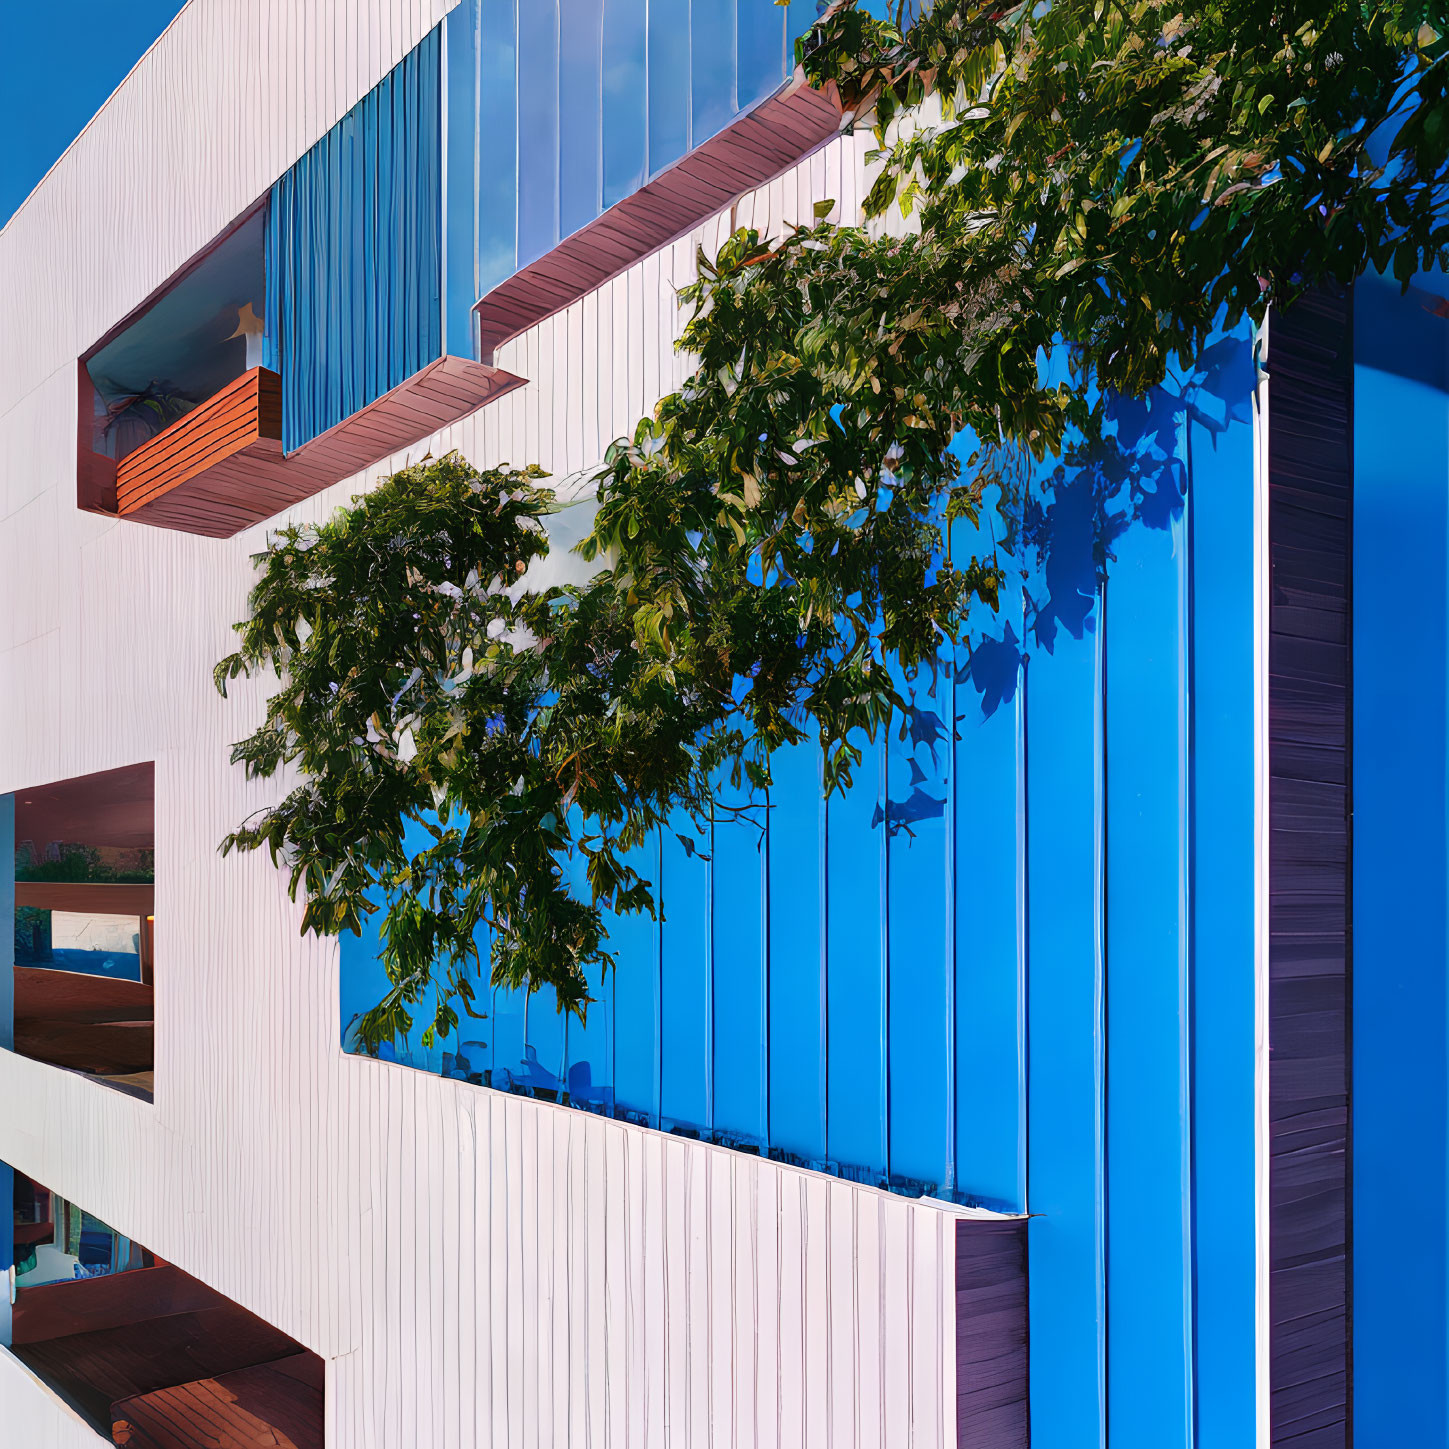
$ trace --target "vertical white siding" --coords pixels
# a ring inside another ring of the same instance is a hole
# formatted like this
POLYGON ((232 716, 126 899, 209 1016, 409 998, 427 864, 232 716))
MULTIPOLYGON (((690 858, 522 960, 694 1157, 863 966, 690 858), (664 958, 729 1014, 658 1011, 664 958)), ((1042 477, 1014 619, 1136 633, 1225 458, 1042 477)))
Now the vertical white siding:
POLYGON ((58 367, 73 365, 75 358, 251 204, 439 21, 457 0, 191 0, 0 235, 0 388, 0 406, 15 402, 58 367))
POLYGON ((41 1385, 24 1365, 7 1353, 0 1351, 0 1444, 17 1449, 94 1449, 105 1442, 84 1421, 41 1385))
MULTIPOLYGON (((301 937, 281 879, 261 858, 220 860, 216 841, 278 791, 247 785, 226 754, 260 712, 262 692, 245 688, 226 704, 211 689, 210 666, 229 648, 264 527, 225 543, 84 516, 74 509, 74 358, 255 198, 449 7, 440 0, 195 0, 0 239, 0 792, 151 758, 157 765, 157 1092, 151 1107, 66 1073, 0 1052, 0 1155, 259 1313, 329 1359, 328 1444, 355 1449, 420 1446, 943 1445, 954 1442, 953 1214, 741 1154, 340 1054, 336 946, 301 937), (145 147, 153 185, 111 158, 145 147)), ((478 464, 536 461, 560 475, 585 467, 684 376, 674 292, 692 276, 696 244, 714 247, 730 228, 728 212, 506 346, 499 362, 532 382, 410 453, 461 448, 478 464)), ((864 182, 863 139, 843 140, 739 203, 737 221, 777 233, 827 195, 856 216, 864 182)), ((0 1423, 41 1449, 96 1441, 0 1354, 0 1423)), ((322 517, 367 480, 351 480, 293 512, 322 517)))

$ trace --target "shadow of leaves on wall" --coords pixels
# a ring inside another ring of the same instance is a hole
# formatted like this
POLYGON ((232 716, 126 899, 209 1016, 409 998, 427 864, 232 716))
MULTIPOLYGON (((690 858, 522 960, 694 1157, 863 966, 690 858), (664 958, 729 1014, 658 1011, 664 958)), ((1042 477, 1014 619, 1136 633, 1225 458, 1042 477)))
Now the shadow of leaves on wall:
POLYGON ((1227 335, 1206 348, 1192 374, 1139 399, 1114 396, 1107 401, 1105 437, 1090 448, 1077 439, 1048 471, 1013 498, 994 497, 1003 532, 999 542, 979 531, 974 541, 979 552, 995 548, 1009 569, 1015 564, 1021 591, 1020 613, 1009 607, 950 654, 946 663, 956 682, 954 728, 947 732, 938 677, 923 679, 900 738, 912 753, 910 790, 878 804, 872 824, 891 835, 944 813, 947 804, 939 771, 925 771, 921 744, 935 766, 940 744, 974 719, 988 719, 1014 699, 1032 649, 1053 653, 1061 633, 1079 641, 1095 629, 1098 596, 1114 561, 1117 542, 1132 527, 1166 531, 1184 511, 1189 475, 1188 437, 1194 424, 1213 445, 1231 423, 1251 421, 1255 376, 1251 342, 1227 335))

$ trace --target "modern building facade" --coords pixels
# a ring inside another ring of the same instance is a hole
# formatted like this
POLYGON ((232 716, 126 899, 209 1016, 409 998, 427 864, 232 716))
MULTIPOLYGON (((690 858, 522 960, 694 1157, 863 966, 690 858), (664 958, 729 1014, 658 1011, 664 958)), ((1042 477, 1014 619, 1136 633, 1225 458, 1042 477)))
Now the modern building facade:
POLYGON ((0 950, 0 1183, 16 1210, 0 1217, 0 1448, 274 1442, 308 1446, 934 1446, 1167 1449, 1446 1443, 1446 580, 1449 377, 1441 280, 1401 291, 1372 279, 1212 344, 1195 371, 1115 419, 1125 467, 1050 471, 1019 522, 1022 587, 970 647, 948 652, 846 796, 822 800, 819 759, 804 747, 781 759, 758 826, 720 823, 702 848, 664 832, 644 861, 665 911, 613 927, 619 962, 582 1027, 547 998, 481 988, 486 1019, 437 1044, 358 1054, 351 1026, 379 994, 375 939, 301 937, 284 876, 261 856, 221 858, 217 842, 279 788, 246 781, 228 753, 261 715, 261 684, 221 701, 211 684, 271 528, 324 517, 391 470, 457 448, 477 465, 539 463, 586 501, 590 468, 686 375, 675 293, 736 225, 775 234, 832 200, 837 220, 859 220, 870 147, 793 68, 810 0, 192 0, 0 235, 0 877, 0 950))

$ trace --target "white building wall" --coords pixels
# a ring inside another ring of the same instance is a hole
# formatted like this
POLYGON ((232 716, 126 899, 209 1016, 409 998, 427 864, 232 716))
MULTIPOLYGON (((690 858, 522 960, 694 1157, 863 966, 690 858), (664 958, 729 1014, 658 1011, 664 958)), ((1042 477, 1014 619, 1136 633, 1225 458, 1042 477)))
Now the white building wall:
MULTIPOLYGON (((281 876, 260 856, 220 859, 217 841, 279 790, 247 784, 227 755, 260 714, 261 689, 216 696, 210 668, 230 648, 265 527, 222 542, 84 515, 75 509, 75 360, 240 212, 425 33, 448 0, 194 0, 0 238, 0 793, 154 758, 157 796, 156 1101, 149 1106, 74 1075, 0 1051, 0 1157, 255 1311, 328 1359, 328 1445, 367 1446, 945 1445, 955 1441, 954 1212, 676 1137, 340 1053, 336 944, 302 937, 281 876)), ((684 374, 673 291, 692 275, 695 248, 728 234, 729 212, 502 348, 498 362, 531 382, 409 454, 459 447, 477 464, 537 462, 561 475, 588 465, 684 374)), ((735 220, 777 230, 828 196, 858 215, 866 138, 839 141, 738 205, 735 220)), ((0 1352, 0 1449, 87 1443, 89 1431, 0 1352)), ((297 508, 292 516, 323 517, 367 480, 353 480, 297 508)))

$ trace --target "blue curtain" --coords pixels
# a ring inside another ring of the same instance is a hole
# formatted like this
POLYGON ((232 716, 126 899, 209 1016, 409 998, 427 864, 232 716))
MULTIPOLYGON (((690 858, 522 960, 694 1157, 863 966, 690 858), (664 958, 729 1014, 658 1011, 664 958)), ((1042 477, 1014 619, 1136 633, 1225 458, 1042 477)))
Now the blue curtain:
POLYGON ((283 445, 290 452, 358 411, 442 355, 440 38, 437 28, 272 187, 267 214, 267 365, 283 375, 283 445))

